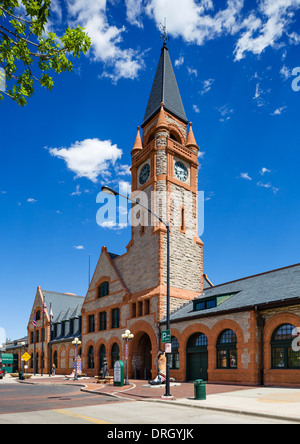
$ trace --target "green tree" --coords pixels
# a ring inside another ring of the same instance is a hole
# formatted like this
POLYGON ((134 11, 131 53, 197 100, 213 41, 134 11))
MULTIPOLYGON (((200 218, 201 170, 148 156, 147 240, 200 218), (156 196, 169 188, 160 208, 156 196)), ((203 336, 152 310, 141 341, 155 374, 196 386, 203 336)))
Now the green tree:
POLYGON ((26 105, 27 99, 33 95, 36 82, 50 91, 54 84, 52 76, 54 72, 59 74, 65 71, 71 72, 73 68, 72 59, 86 53, 91 45, 91 40, 81 27, 72 28, 68 27, 63 36, 58 36, 53 32, 47 32, 46 26, 50 19, 51 11, 51 0, 0 0, 0 99, 4 99, 4 96, 10 97, 21 106, 26 105), (2 85, 6 84, 6 90, 2 85))

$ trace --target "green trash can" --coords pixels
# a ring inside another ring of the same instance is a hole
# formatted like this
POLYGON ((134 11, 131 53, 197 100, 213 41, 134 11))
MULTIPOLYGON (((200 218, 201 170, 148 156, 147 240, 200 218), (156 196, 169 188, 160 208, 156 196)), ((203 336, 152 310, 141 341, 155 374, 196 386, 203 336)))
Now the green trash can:
POLYGON ((202 380, 197 380, 194 382, 195 396, 194 400, 206 400, 206 382, 205 382, 202 380))
POLYGON ((19 374, 19 380, 25 380, 24 374, 23 371, 20 371, 19 374))

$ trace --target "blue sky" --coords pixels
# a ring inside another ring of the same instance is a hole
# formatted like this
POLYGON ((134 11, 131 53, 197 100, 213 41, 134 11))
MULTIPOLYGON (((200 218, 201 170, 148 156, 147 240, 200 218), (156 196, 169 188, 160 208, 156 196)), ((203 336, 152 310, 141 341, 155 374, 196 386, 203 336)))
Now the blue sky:
POLYGON ((26 335, 26 328, 37 286, 53 291, 74 293, 84 296, 87 290, 89 253, 93 272, 103 244, 112 252, 122 255, 130 238, 130 229, 109 229, 97 226, 96 215, 100 205, 95 201, 103 183, 115 186, 119 183, 125 188, 130 180, 128 168, 131 162, 130 154, 136 135, 136 127, 142 123, 162 45, 158 28, 166 16, 171 39, 168 45, 176 76, 188 119, 193 122, 194 133, 202 154, 200 159, 199 188, 205 192, 204 270, 215 284, 289 265, 299 262, 299 188, 300 134, 299 130, 300 94, 296 68, 300 66, 299 42, 300 0, 258 0, 202 1, 190 0, 108 1, 58 0, 53 3, 54 13, 48 28, 59 33, 69 23, 78 23, 86 27, 93 41, 90 53, 75 62, 74 73, 54 77, 55 87, 51 93, 37 87, 35 95, 24 109, 6 99, 0 103, 1 132, 0 159, 0 293, 1 297, 0 326, 11 339, 26 335))

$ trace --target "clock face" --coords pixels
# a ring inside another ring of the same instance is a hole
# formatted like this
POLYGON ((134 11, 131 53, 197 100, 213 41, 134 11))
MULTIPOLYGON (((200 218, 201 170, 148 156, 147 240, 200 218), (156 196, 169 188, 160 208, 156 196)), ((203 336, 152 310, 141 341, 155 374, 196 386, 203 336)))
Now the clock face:
POLYGON ((188 171, 186 167, 182 162, 178 161, 175 164, 175 169, 174 167, 176 177, 181 181, 184 182, 186 182, 188 178, 188 171))
POLYGON ((139 178, 140 184, 143 185, 147 182, 150 176, 150 166, 151 165, 148 164, 144 165, 141 171, 139 178))

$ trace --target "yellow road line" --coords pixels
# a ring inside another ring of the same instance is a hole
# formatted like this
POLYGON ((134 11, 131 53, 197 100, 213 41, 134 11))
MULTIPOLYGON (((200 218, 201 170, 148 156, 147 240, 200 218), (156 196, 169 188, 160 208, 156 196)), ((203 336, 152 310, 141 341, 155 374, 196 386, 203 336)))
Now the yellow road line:
POLYGON ((111 424, 111 423, 106 421, 100 420, 86 416, 78 414, 64 410, 58 409, 60 410, 52 410, 52 411, 69 416, 76 418, 82 419, 88 422, 90 422, 98 424, 111 424))

